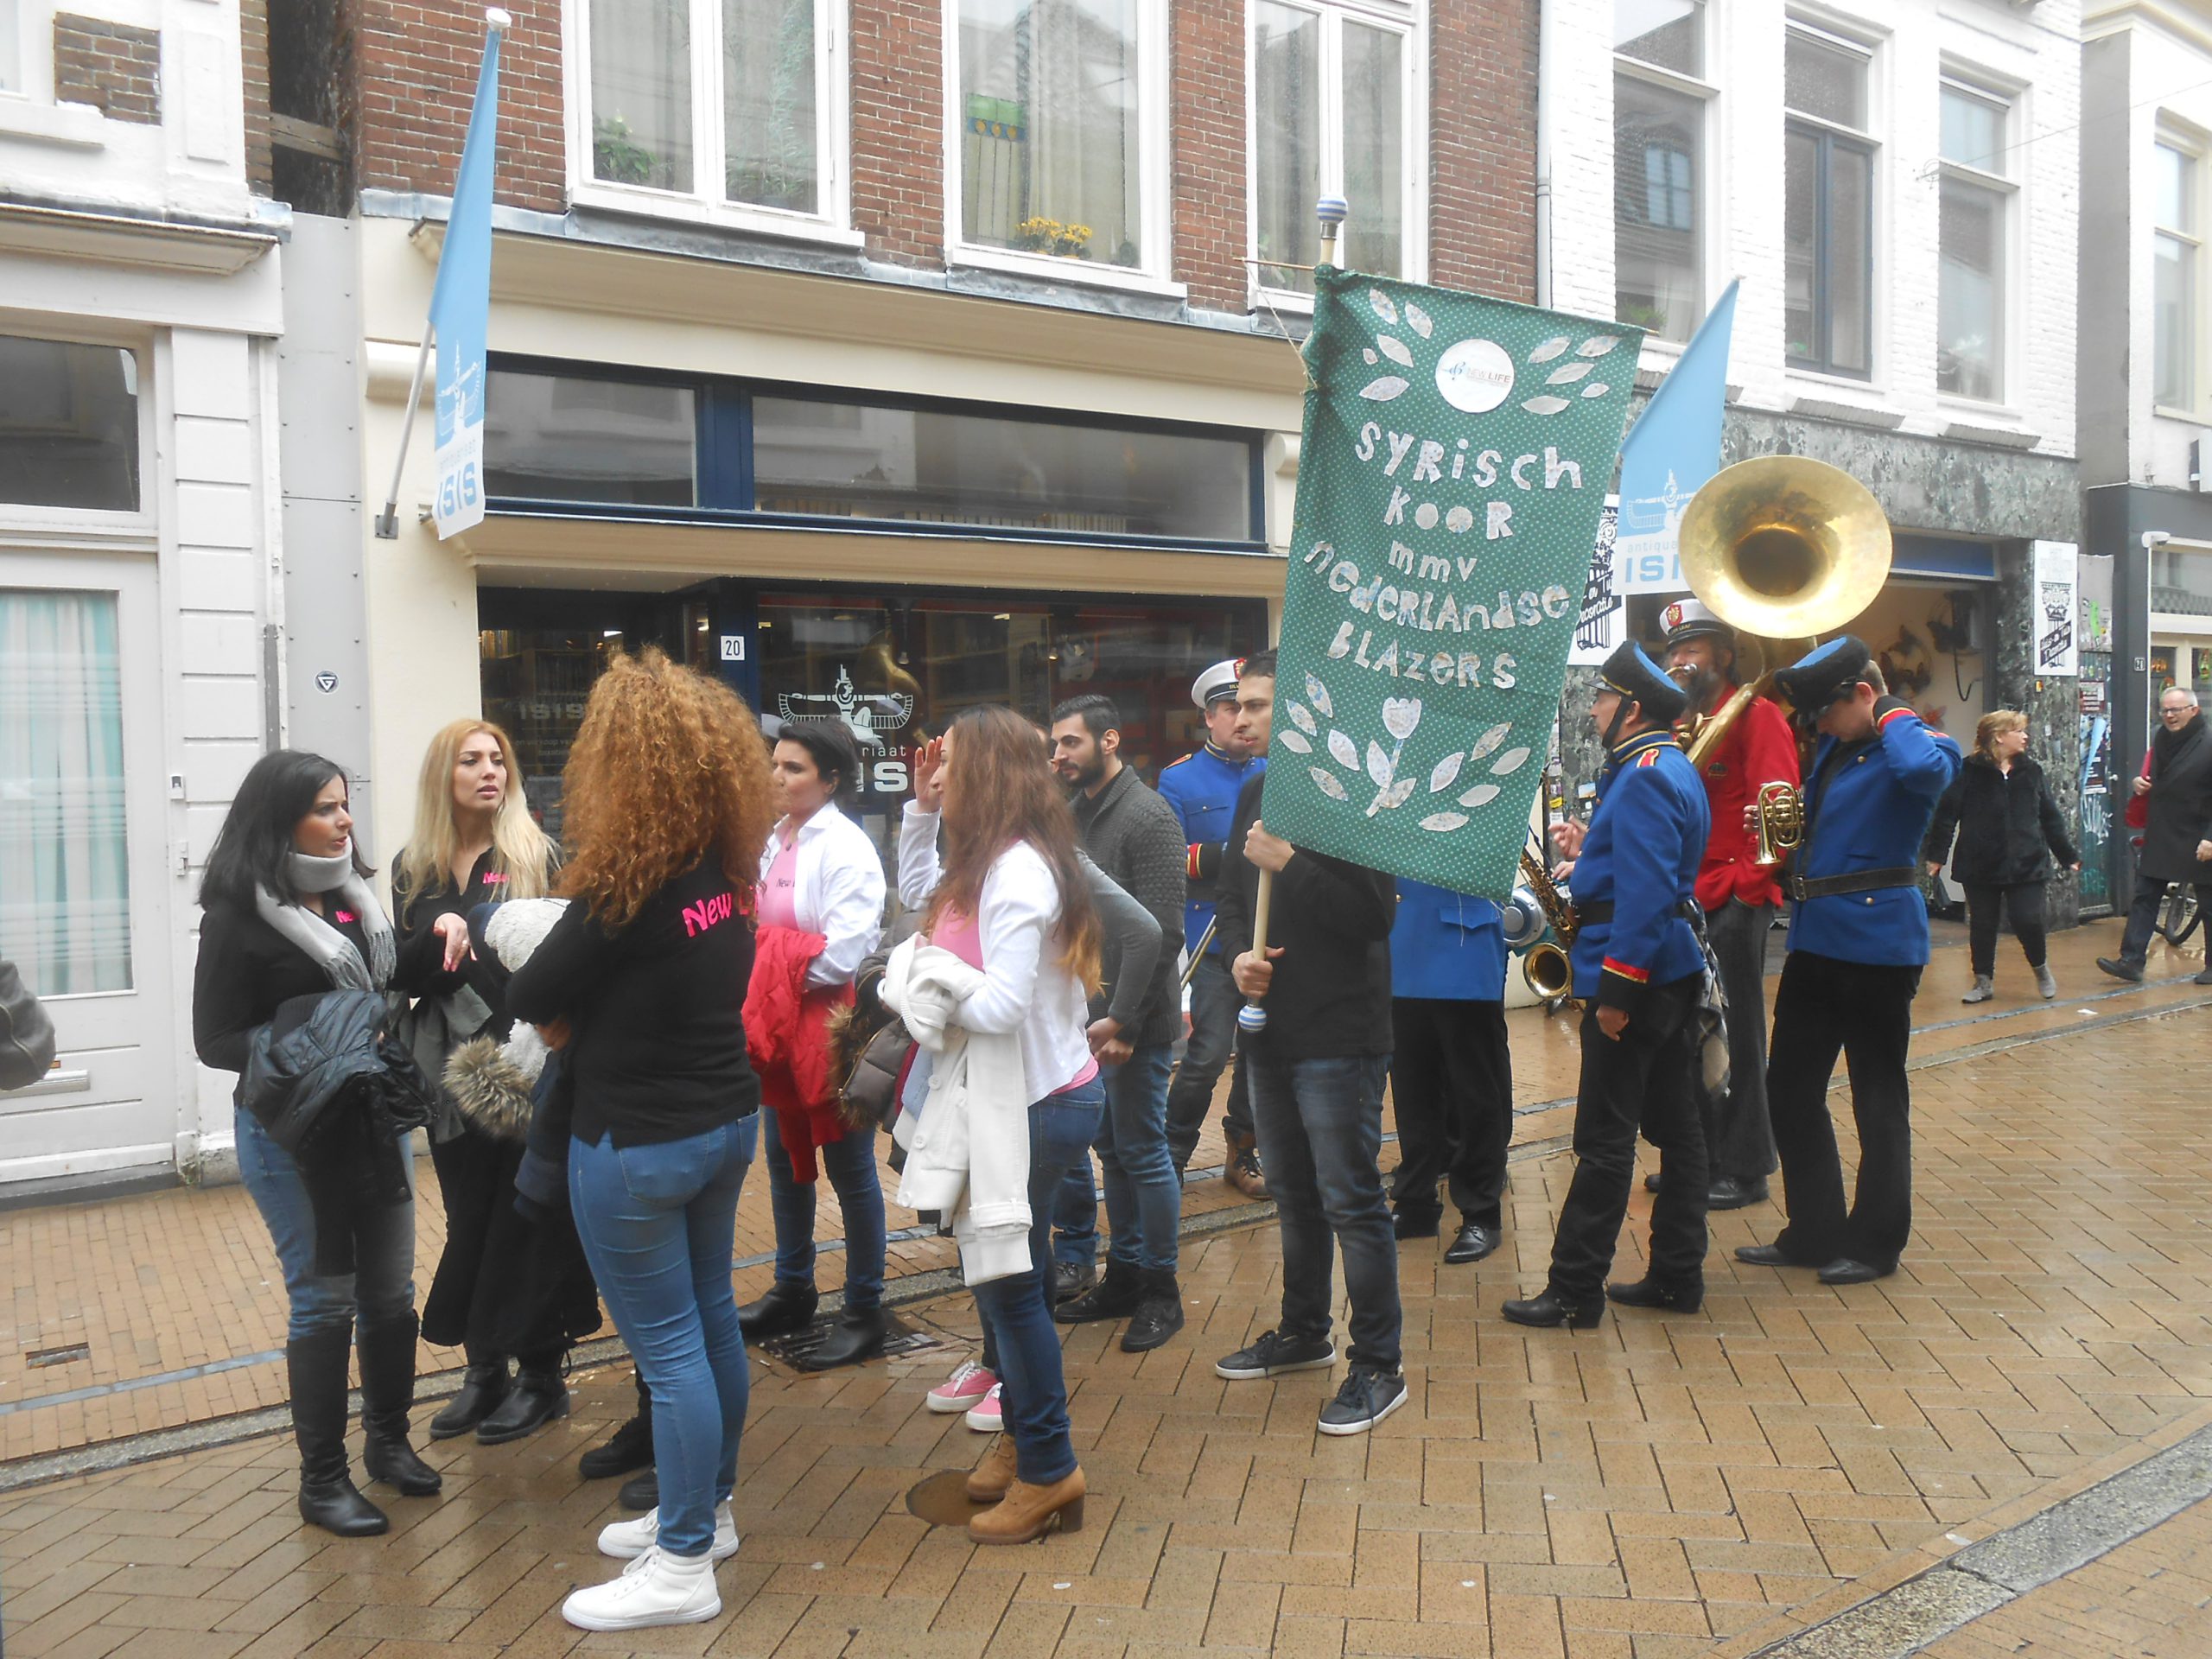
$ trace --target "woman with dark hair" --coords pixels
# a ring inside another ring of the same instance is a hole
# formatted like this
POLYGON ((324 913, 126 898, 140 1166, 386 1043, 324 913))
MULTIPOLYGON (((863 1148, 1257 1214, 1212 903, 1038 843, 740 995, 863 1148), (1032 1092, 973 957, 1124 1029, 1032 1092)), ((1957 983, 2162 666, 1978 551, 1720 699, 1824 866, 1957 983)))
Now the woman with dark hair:
MULTIPOLYGON (((262 757, 242 781, 208 858, 201 888, 202 918, 193 1006, 195 1048, 203 1065, 243 1074, 252 1034, 290 1000, 341 989, 425 991, 457 983, 454 972, 468 949, 465 922, 442 917, 404 954, 368 881, 372 872, 353 840, 347 780, 337 765, 318 755, 282 749, 262 757)), ((300 1513, 308 1522, 348 1537, 385 1532, 388 1518, 353 1485, 345 1443, 349 1357, 358 1324, 366 1473, 411 1497, 437 1492, 442 1481, 408 1444, 419 1328, 413 1304, 414 1202, 365 1205, 354 1211, 351 1273, 318 1272, 324 1247, 302 1166, 244 1105, 242 1075, 233 1114, 241 1177, 271 1233, 290 1303, 286 1353, 295 1433, 301 1456, 300 1513)), ((401 1152, 411 1195, 413 1160, 401 1152)))
POLYGON ((738 1312, 745 1336, 753 1339, 805 1327, 818 1305, 814 1279, 817 1154, 839 1198, 845 1238, 843 1308, 837 1325, 801 1363, 804 1370, 824 1370, 859 1362, 882 1352, 887 1327, 881 1308, 887 1231, 872 1125, 845 1122, 830 1073, 825 1019, 835 1008, 852 1004, 855 973, 880 940, 887 887, 880 858, 872 841, 836 804, 858 782, 861 761, 852 742, 838 725, 794 722, 785 724, 772 752, 771 777, 780 817, 762 852, 756 952, 747 1030, 772 1116, 764 1148, 776 1236, 776 1274, 769 1292, 738 1312), (762 1063, 772 1047, 778 1063, 762 1063))
MULTIPOLYGON (((476 1098, 441 1087, 429 1147, 447 1219, 445 1243, 422 1310, 423 1334, 433 1344, 462 1348, 467 1364, 461 1389, 428 1426, 433 1441, 474 1431, 481 1445, 517 1440, 569 1412, 569 1394, 561 1371, 568 1347, 600 1327, 599 1298, 567 1215, 532 1221, 516 1205, 516 1176, 525 1149, 522 1129, 471 1118, 476 1098), (518 1361, 518 1376, 509 1379, 509 1356, 518 1361)), ((448 723, 432 737, 419 773, 413 831, 392 867, 392 892, 402 955, 442 919, 506 901, 541 899, 548 893, 556 861, 552 845, 531 814, 512 743, 496 723, 466 717, 448 723)), ((416 1001, 404 1024, 410 1046, 429 1077, 441 1079, 455 1049, 487 1029, 505 1034, 498 973, 473 960, 464 985, 416 1001)))
POLYGON ((572 902, 505 988, 508 1013, 539 1027, 563 1057, 573 1101, 567 1176, 575 1221, 600 1289, 649 1389, 658 1508, 600 1533, 601 1552, 632 1562, 616 1579, 569 1596, 563 1616, 583 1630, 620 1630, 711 1619, 721 1611, 713 1567, 739 1548, 730 1503, 748 1395, 747 1368, 730 1278, 737 1201, 755 1149, 760 1085, 748 1061, 740 1000, 753 963, 752 893, 772 817, 766 751, 756 720, 728 687, 647 651, 639 658, 616 653, 592 691, 565 770, 566 828, 573 853, 557 887, 572 902))
POLYGON ((970 1519, 970 1538, 985 1544, 1016 1544, 1082 1525, 1085 1482, 1071 1446, 1059 1337, 1052 1319, 1051 1208, 1065 1173, 1087 1156, 1105 1097, 1088 1038, 1087 996, 1099 978, 1100 921, 1079 863, 1072 811, 1040 763, 1035 729, 1008 709, 968 709, 917 760, 915 799, 906 809, 899 849, 900 899, 925 911, 921 932, 893 953, 883 995, 934 1060, 899 1192, 903 1205, 950 1214, 968 1281, 998 1355, 1003 1419, 1007 1427, 967 1481, 969 1498, 991 1506, 970 1519))
POLYGON ((1961 1001, 1975 1005, 1992 999, 2000 910, 2008 916, 2044 999, 2055 998, 2058 988, 2046 961, 2045 893, 2055 855, 2059 865, 2079 871, 2080 861, 2043 769, 2027 753, 2027 718, 2018 711, 1999 709, 1980 718, 1974 749, 1937 805, 1922 849, 1931 875, 1939 873, 1948 857, 1967 896, 1974 985, 1961 1001))

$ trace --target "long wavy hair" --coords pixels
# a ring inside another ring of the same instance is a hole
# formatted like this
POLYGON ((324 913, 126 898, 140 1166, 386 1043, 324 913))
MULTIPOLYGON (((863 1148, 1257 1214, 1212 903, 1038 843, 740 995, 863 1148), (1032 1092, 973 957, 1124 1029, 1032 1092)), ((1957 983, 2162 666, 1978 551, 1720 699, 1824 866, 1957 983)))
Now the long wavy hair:
POLYGON ((528 810, 523 770, 507 733, 494 721, 464 718, 448 723, 434 735, 426 751, 418 778, 412 831, 393 865, 392 882, 396 912, 404 916, 418 898, 448 879, 461 846, 461 834, 453 801, 453 777, 459 756, 470 738, 480 734, 492 739, 507 767, 506 792, 492 822, 493 868, 505 876, 502 896, 516 899, 541 898, 549 891, 554 850, 551 842, 528 810))
POLYGON ((1077 843, 1073 814, 1040 753, 1036 728, 1007 708, 989 706, 968 709, 953 721, 942 829, 944 842, 943 875, 927 911, 924 928, 931 931, 949 908, 974 917, 980 907, 982 887, 994 861, 1016 842, 1027 842, 1043 857, 1054 876, 1060 900, 1060 964, 1092 993, 1098 988, 1101 965, 1101 925, 1077 856, 1077 843))
POLYGON ((739 892, 749 894, 758 880, 760 851, 774 820, 767 748, 753 711, 726 685, 671 661, 656 648, 634 658, 618 651, 592 690, 564 772, 564 829, 572 853, 557 884, 559 893, 585 901, 594 918, 612 929, 627 925, 654 893, 710 855, 739 892))

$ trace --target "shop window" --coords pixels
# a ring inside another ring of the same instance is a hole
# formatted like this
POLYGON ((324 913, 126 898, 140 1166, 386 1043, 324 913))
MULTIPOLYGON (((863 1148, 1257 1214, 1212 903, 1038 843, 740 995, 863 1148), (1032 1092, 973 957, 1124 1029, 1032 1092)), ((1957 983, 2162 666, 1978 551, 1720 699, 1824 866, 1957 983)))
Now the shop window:
POLYGON ((689 507, 697 503, 696 392, 690 387, 494 369, 489 373, 484 457, 487 491, 493 496, 534 499, 689 507))
POLYGON ((1875 144, 1866 134, 1870 60, 1864 48, 1793 27, 1787 35, 1784 62, 1785 183, 1783 213, 1785 329, 1789 362, 1797 367, 1864 378, 1872 368, 1872 213, 1875 144))
POLYGON ((1161 250, 1149 246, 1146 226, 1150 174, 1149 98, 1165 21, 1154 0, 950 0, 957 56, 954 170, 960 206, 960 239, 972 246, 1135 270, 1159 264, 1161 250))
POLYGON ((1389 276, 1417 276, 1407 243, 1419 211, 1415 155, 1413 7, 1384 3, 1351 12, 1337 5, 1296 0, 1255 0, 1251 10, 1253 251, 1262 287, 1308 295, 1319 240, 1313 205, 1320 194, 1342 195, 1351 207, 1338 257, 1344 266, 1389 276))
POLYGON ((2014 187, 2006 177, 2008 106, 2001 100, 1964 86, 1947 85, 1942 88, 1939 277, 1937 378, 1939 391, 1961 397, 1994 402, 2003 397, 2008 219, 2014 187))
POLYGON ((830 217, 827 186, 838 127, 830 33, 841 9, 816 0, 590 0, 582 95, 588 151, 577 168, 593 189, 640 207, 661 204, 820 219, 830 217))
POLYGON ((1243 438, 758 396, 753 401, 754 505, 763 512, 1017 529, 1020 531, 1246 543, 1254 539, 1251 443, 1243 438))
POLYGON ((0 502, 40 507, 134 512, 140 508, 138 390, 136 358, 123 348, 0 334, 0 502))
POLYGON ((2201 157, 2177 141, 2162 139, 2154 149, 2153 397, 2158 407, 2191 412, 2197 408, 2202 297, 2201 157))
POLYGON ((109 594, 0 590, 0 955, 17 964, 27 983, 45 996, 127 991, 132 988, 120 670, 116 600, 109 594))
POLYGON ((1615 0, 1614 147, 1616 316, 1667 340, 1687 342, 1704 315, 1704 213, 1707 111, 1716 90, 1703 78, 1705 9, 1702 0, 1615 0))

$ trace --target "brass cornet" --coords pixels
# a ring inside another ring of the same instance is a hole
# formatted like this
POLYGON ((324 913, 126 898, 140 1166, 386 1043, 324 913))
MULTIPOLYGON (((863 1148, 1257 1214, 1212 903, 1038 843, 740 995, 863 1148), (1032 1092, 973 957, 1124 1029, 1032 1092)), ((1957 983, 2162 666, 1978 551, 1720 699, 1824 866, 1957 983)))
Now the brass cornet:
POLYGON ((1802 845, 1804 825, 1804 801, 1801 789, 1787 782, 1773 781, 1760 786, 1756 800, 1758 853, 1754 862, 1763 867, 1780 865, 1785 855, 1802 845))

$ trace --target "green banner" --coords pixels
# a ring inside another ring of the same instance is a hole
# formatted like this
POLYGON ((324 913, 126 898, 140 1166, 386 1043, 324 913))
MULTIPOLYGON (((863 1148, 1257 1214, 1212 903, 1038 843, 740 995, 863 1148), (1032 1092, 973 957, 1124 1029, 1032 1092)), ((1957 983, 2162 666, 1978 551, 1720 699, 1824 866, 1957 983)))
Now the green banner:
POLYGON ((1512 887, 1542 770, 1637 365, 1642 330, 1324 267, 1318 272, 1314 328, 1305 353, 1314 383, 1307 391, 1263 815, 1268 829, 1298 844, 1376 868, 1502 899, 1512 887))

